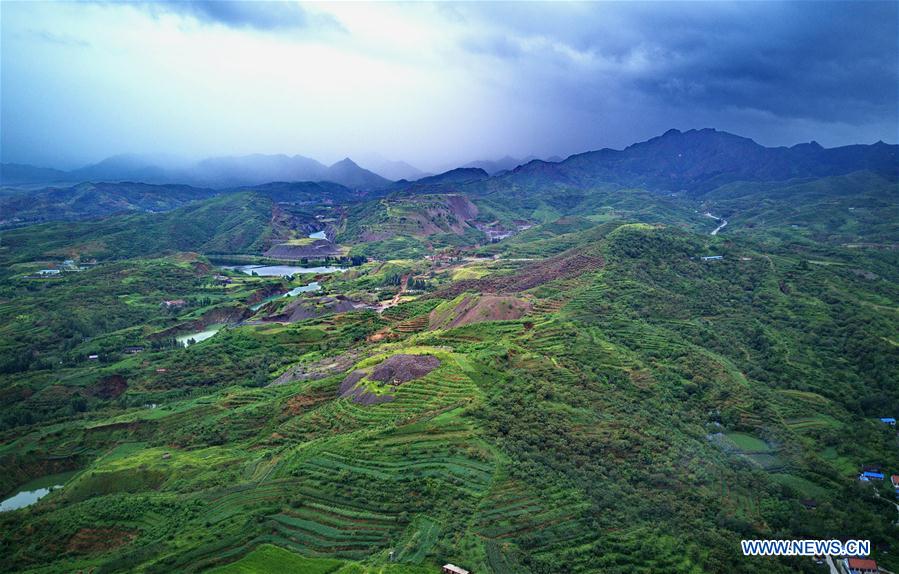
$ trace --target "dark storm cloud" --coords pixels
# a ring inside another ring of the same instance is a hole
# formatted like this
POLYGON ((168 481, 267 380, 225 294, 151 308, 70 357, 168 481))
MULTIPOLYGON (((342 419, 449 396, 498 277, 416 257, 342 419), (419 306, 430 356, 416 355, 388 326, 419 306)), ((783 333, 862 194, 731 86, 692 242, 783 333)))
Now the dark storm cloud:
POLYGON ((145 7, 155 14, 161 11, 185 15, 206 23, 218 24, 234 28, 250 28, 266 31, 274 31, 307 28, 328 28, 341 29, 340 24, 332 17, 320 14, 311 14, 300 5, 294 2, 281 1, 265 2, 209 0, 174 0, 170 1, 146 3, 145 7))
MULTIPOLYGON (((690 47, 672 48, 673 57, 658 76, 636 77, 636 85, 647 94, 661 98, 672 98, 684 105, 698 104, 718 109, 736 107, 762 110, 778 116, 829 121, 863 121, 895 114, 897 103, 897 3, 825 3, 812 10, 791 5, 767 8, 763 11, 750 11, 718 24, 726 27, 723 33, 714 34, 690 47)), ((688 27, 681 28, 686 38, 702 37, 688 27)))
POLYGON ((535 7, 491 5, 471 9, 467 16, 505 24, 486 33, 463 39, 463 47, 471 52, 508 61, 530 61, 529 68, 554 79, 541 89, 558 104, 590 105, 591 95, 601 93, 644 98, 660 107, 695 108, 716 111, 738 109, 755 110, 781 117, 829 122, 896 121, 899 81, 899 2, 833 2, 777 4, 764 2, 731 4, 681 3, 566 5, 543 15, 531 12, 535 7), (553 68, 580 64, 584 74, 555 80, 553 68))
POLYGON ((565 155, 603 147, 622 147, 668 130, 711 127, 750 137, 765 145, 789 145, 814 139, 826 146, 896 140, 899 121, 899 2, 725 2, 341 3, 157 1, 113 2, 84 0, 80 2, 7 2, 3 7, 0 59, 2 78, 0 154, 4 160, 69 166, 126 151, 202 156, 253 153, 299 153, 330 161, 354 154, 375 152, 431 170, 482 158, 565 155))

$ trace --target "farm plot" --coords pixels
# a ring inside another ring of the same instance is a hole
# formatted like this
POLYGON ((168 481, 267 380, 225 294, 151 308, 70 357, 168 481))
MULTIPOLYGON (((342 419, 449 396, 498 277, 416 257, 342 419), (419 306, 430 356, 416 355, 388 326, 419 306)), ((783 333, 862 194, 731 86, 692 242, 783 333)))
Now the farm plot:
POLYGON ((510 560, 501 557, 514 554, 508 543, 519 545, 526 542, 530 552, 551 552, 555 546, 562 543, 571 546, 594 541, 595 535, 582 520, 589 505, 568 492, 557 489, 544 490, 538 493, 521 482, 509 480, 496 486, 480 506, 477 517, 476 528, 478 533, 488 539, 488 560, 491 554, 489 543, 493 543, 493 560, 498 564, 505 564, 510 560))
POLYGON ((366 429, 374 429, 406 424, 473 401, 480 396, 480 391, 461 369, 456 360, 443 360, 440 367, 424 376, 400 385, 391 391, 393 401, 369 405, 356 403, 350 398, 329 401, 285 422, 276 429, 277 433, 298 442, 324 436, 366 429))
POLYGON ((495 472, 495 456, 490 446, 479 437, 477 429, 459 416, 457 410, 404 426, 356 432, 348 436, 326 438, 296 451, 279 470, 279 474, 288 474, 299 483, 293 492, 291 508, 269 517, 266 527, 286 544, 307 555, 332 555, 350 559, 357 559, 387 548, 401 548, 403 561, 417 562, 426 557, 441 530, 441 518, 453 505, 473 510, 478 500, 488 492, 495 472), (419 513, 427 513, 428 520, 418 520, 413 528, 409 521, 419 513))
POLYGON ((269 544, 264 544, 255 549, 237 561, 208 571, 209 574, 263 574, 279 572, 301 572, 305 574, 331 574, 340 568, 344 563, 335 559, 308 558, 269 544))

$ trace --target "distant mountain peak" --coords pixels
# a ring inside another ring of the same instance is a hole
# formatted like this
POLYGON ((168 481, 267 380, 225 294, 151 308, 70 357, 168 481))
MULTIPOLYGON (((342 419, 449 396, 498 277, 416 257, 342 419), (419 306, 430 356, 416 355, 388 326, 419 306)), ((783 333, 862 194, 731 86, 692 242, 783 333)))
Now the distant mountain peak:
POLYGON ((813 140, 809 142, 797 144, 793 146, 789 149, 798 150, 811 150, 816 151, 824 149, 817 141, 813 140))
POLYGON ((471 167, 460 167, 436 175, 423 177, 412 183, 419 185, 429 185, 449 183, 458 183, 474 181, 489 178, 488 172, 481 168, 471 167))

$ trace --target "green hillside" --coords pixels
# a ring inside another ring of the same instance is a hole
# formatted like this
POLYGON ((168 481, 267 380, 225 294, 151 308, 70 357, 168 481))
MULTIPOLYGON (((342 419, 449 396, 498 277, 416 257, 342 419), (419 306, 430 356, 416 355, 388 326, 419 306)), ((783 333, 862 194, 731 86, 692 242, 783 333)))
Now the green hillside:
POLYGON ((824 243, 850 245, 861 244, 884 248, 895 248, 896 222, 899 218, 897 203, 899 188, 896 181, 870 172, 855 172, 850 174, 811 180, 801 180, 761 184, 740 182, 720 187, 704 197, 706 207, 718 214, 729 216, 735 233, 754 234, 766 240, 812 244, 824 243))
MULTIPOLYGON (((325 294, 357 293, 395 273, 432 278, 380 314, 366 308, 287 323, 236 323, 207 341, 185 348, 154 344, 155 334, 216 309, 242 310, 266 282, 210 287, 213 269, 198 259, 108 262, 27 296, 7 297, 4 341, 14 341, 15 321, 61 321, 104 309, 108 318, 75 344, 55 327, 35 337, 31 354, 57 349, 64 364, 39 359, 9 368, 3 394, 5 491, 49 472, 77 471, 62 488, 26 510, 0 514, 8 570, 185 571, 275 571, 290 562, 329 572, 428 572, 447 561, 481 572, 783 572, 812 567, 799 560, 746 560, 738 552, 740 538, 858 536, 879 544, 896 538, 895 509, 854 480, 863 463, 899 469, 896 437, 875 418, 899 410, 896 282, 872 280, 850 270, 856 250, 840 250, 841 264, 818 265, 799 254, 742 238, 698 234, 675 227, 616 221, 594 224, 589 216, 539 225, 497 245, 504 260, 455 264, 478 271, 453 282, 454 266, 373 262, 325 280, 325 294), (388 384, 371 379, 393 356, 413 370, 388 384), (165 313, 155 300, 179 295, 201 305, 165 313), (71 311, 54 320, 38 303, 41 297, 71 311), (164 273, 167 292, 144 292, 153 274, 164 273), (68 299, 92 285, 109 299, 68 299), (121 352, 124 344, 145 346, 136 356, 121 352), (438 366, 420 375, 413 365, 429 361, 438 366), (799 504, 810 497, 817 502, 813 512, 799 504), (725 255, 719 262, 698 259, 709 254, 725 255), (103 357, 97 365, 85 357, 92 351, 103 357), (110 288, 125 273, 122 292, 110 288)), ((24 354, 22 345, 8 348, 10 357, 24 354)), ((889 568, 892 558, 883 552, 877 559, 889 568)))
POLYGON ((277 213, 270 199, 255 194, 242 193, 226 195, 188 205, 166 213, 148 213, 111 217, 98 222, 52 223, 11 230, 4 232, 0 258, 6 264, 53 258, 108 259, 150 255, 164 252, 193 251, 208 253, 261 253, 276 230, 277 213))
POLYGON ((0 292, 0 490, 5 498, 43 486, 61 485, 34 504, 0 514, 0 572, 319 572, 331 574, 426 574, 449 562, 481 574, 823 572, 810 558, 748 558, 740 550, 740 539, 869 539, 881 567, 899 569, 889 545, 899 538, 891 485, 856 479, 863 466, 899 474, 899 444, 895 430, 878 419, 899 414, 899 296, 895 182, 867 171, 812 180, 728 183, 698 198, 613 186, 508 186, 495 178, 451 183, 452 193, 407 193, 321 205, 279 205, 255 193, 226 194, 161 214, 118 215, 94 222, 50 223, 8 231, 3 235, 0 292), (263 254, 273 239, 296 239, 322 226, 357 258, 352 268, 299 270, 286 277, 253 276, 213 265, 220 258, 263 254), (36 272, 67 256, 84 268, 42 276, 36 272), (728 220, 717 235, 706 210, 728 220))
POLYGON ((123 182, 119 183, 85 183, 63 188, 49 188, 37 191, 21 191, 9 188, 0 197, 1 226, 16 226, 56 220, 73 220, 93 218, 128 212, 158 212, 171 210, 191 202, 209 198, 217 194, 212 190, 182 185, 151 185, 142 183, 123 182))

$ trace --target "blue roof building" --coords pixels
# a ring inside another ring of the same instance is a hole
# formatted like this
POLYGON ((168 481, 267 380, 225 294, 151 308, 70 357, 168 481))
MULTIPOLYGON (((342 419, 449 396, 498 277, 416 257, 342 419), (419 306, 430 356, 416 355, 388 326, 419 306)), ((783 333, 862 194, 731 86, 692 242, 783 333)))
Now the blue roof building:
POLYGON ((879 472, 865 471, 859 476, 859 480, 863 481, 878 480, 884 480, 884 474, 879 472))
POLYGON ((889 425, 894 426, 896 425, 896 419, 893 417, 883 417, 879 419, 881 422, 889 425))

